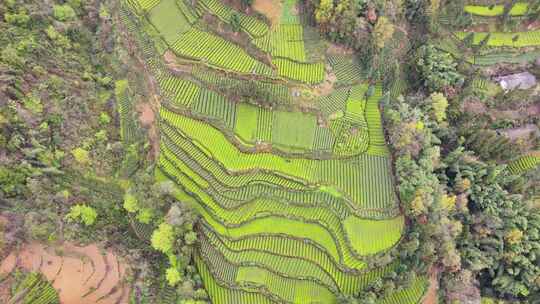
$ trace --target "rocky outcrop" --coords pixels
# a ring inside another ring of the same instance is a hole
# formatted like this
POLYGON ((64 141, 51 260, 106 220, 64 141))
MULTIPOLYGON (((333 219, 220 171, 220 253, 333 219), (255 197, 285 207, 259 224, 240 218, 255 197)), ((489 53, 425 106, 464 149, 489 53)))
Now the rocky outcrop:
POLYGON ((529 89, 536 86, 537 82, 536 77, 532 74, 528 72, 521 72, 523 73, 509 74, 511 75, 500 76, 495 78, 499 83, 503 89, 503 90, 508 91, 518 89, 529 89))

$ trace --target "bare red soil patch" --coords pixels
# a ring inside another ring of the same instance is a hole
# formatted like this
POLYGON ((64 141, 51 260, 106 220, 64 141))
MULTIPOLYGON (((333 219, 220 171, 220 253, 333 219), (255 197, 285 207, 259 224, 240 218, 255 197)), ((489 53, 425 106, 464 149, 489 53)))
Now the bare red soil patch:
MULTIPOLYGON (((158 104, 154 102, 146 102, 137 104, 137 111, 139 114, 139 120, 141 125, 148 130, 147 136, 151 147, 150 155, 153 159, 157 159, 159 152, 159 133, 156 124, 155 113, 153 106, 158 104)), ((154 95, 153 99, 158 101, 158 97, 154 95)))
POLYGON ((139 118, 142 125, 142 126, 147 127, 151 126, 154 123, 155 119, 154 111, 152 109, 151 105, 148 103, 143 103, 138 105, 138 110, 140 114, 139 118))
POLYGON ((128 269, 124 262, 111 250, 103 250, 94 244, 82 247, 67 243, 54 248, 38 243, 25 244, 21 249, 11 252, 9 256, 3 260, 0 266, 0 275, 8 273, 19 267, 25 270, 41 272, 46 278, 52 282, 54 288, 58 290, 61 303, 66 304, 123 304, 128 302, 130 288, 125 280, 128 269))
POLYGON ((345 46, 332 43, 331 43, 328 48, 327 51, 328 54, 337 55, 350 55, 354 53, 354 50, 345 46))
POLYGON ((271 22, 272 26, 279 24, 280 19, 282 10, 282 6, 280 1, 270 0, 255 0, 253 4, 252 3, 252 8, 256 11, 266 16, 271 22))

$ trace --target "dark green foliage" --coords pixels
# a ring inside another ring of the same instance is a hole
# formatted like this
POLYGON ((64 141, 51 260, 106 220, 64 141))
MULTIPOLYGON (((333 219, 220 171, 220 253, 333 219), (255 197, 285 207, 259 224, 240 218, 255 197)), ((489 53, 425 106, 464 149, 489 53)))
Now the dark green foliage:
POLYGON ((7 12, 3 15, 7 23, 12 24, 18 26, 26 26, 30 20, 30 18, 27 13, 25 9, 22 6, 17 12, 9 13, 11 12, 7 12))
MULTIPOLYGON (((408 97, 405 102, 392 103, 386 113, 390 137, 396 158, 396 172, 401 200, 404 204, 404 210, 412 221, 407 238, 402 242, 399 255, 405 265, 410 265, 416 269, 426 269, 434 262, 445 267, 442 278, 443 287, 449 298, 463 292, 461 285, 455 283, 465 277, 479 280, 482 289, 502 297, 517 299, 528 299, 531 294, 538 293, 539 286, 537 280, 540 270, 538 266, 540 213, 527 199, 519 195, 509 193, 508 189, 516 189, 518 180, 500 165, 484 163, 462 147, 456 146, 439 159, 438 140, 433 134, 439 134, 449 146, 448 136, 455 137, 452 133, 423 114, 425 102, 421 97, 408 97)), ((499 157, 505 157, 513 150, 511 144, 493 131, 478 131, 471 129, 466 144, 480 153, 482 157, 491 162, 499 157)))
POLYGON ((431 91, 439 91, 446 87, 459 85, 463 80, 463 76, 457 71, 457 64, 451 55, 437 49, 432 45, 424 45, 419 48, 416 59, 416 70, 420 73, 421 81, 426 88, 431 91))
POLYGON ((506 160, 511 159, 518 155, 519 151, 518 147, 505 136, 497 133, 496 131, 488 130, 468 130, 469 134, 466 135, 465 147, 473 151, 484 160, 506 160))
POLYGON ((444 188, 440 183, 437 172, 442 164, 439 157, 441 140, 434 135, 438 128, 437 123, 421 111, 422 105, 426 105, 430 102, 421 97, 410 96, 405 99, 394 100, 386 107, 385 118, 395 159, 395 170, 398 186, 398 190, 404 212, 410 217, 409 232, 398 248, 393 254, 399 257, 402 268, 402 280, 411 282, 415 279, 406 276, 413 274, 406 269, 412 269, 420 273, 429 269, 435 264, 449 272, 458 271, 461 267, 454 239, 459 233, 459 223, 449 218, 450 212, 444 204, 450 199, 444 192, 444 188))
POLYGON ((251 6, 253 4, 253 0, 241 0, 242 5, 246 8, 251 6))
POLYGON ((470 48, 474 47, 473 46, 474 38, 474 32, 468 33, 462 41, 465 47, 470 48))
POLYGON ((334 42, 341 43, 358 50, 364 49, 369 42, 370 31, 369 30, 371 26, 366 19, 365 16, 367 9, 367 1, 344 1, 338 2, 326 1, 332 5, 322 5, 323 1, 306 1, 305 6, 305 10, 306 14, 312 17, 314 23, 317 23, 321 31, 326 34, 327 38, 334 42), (334 8, 339 4, 340 9, 334 8))
POLYGON ((80 1, 73 0, 68 2, 0 1, 0 45, 0 115, 0 153, 2 157, 0 168, 0 206, 8 209, 21 219, 19 225, 26 231, 17 237, 47 242, 56 240, 60 231, 67 240, 76 238, 80 241, 111 239, 118 243, 129 244, 131 240, 123 235, 128 226, 117 204, 121 203, 122 191, 114 177, 120 163, 122 151, 117 142, 119 136, 115 122, 111 85, 115 59, 113 55, 114 40, 108 41, 106 36, 112 36, 109 20, 101 19, 91 12, 99 11, 100 3, 86 3, 82 6, 80 1), (66 217, 71 206, 83 201, 96 210, 99 215, 92 226, 85 228, 75 221, 68 224, 66 217), (85 22, 77 22, 78 15, 85 16, 85 22), (59 223, 63 224, 63 229, 58 228, 59 223))
POLYGON ((430 1, 422 0, 405 0, 405 15, 407 20, 412 24, 419 25, 421 26, 426 25, 429 20, 429 16, 427 14, 427 9, 430 1))
POLYGON ((229 22, 233 31, 237 33, 238 32, 240 32, 242 28, 241 25, 240 15, 236 13, 232 14, 230 19, 229 22))
POLYGON ((0 198, 5 198, 14 197, 20 195, 25 195, 26 190, 26 178, 30 176, 30 171, 28 167, 22 166, 0 166, 0 198))
MULTIPOLYGON (((443 26, 448 27, 455 29, 461 29, 471 24, 472 22, 472 18, 470 14, 464 13, 464 7, 467 1, 463 0, 454 0, 446 3, 442 9, 441 14, 444 15, 444 22, 443 26)), ((443 23, 442 21, 439 22, 443 23)))
POLYGON ((533 293, 538 293, 540 287, 537 281, 540 271, 538 264, 538 255, 540 251, 540 237, 538 233, 540 226, 540 215, 539 210, 531 205, 519 195, 511 195, 505 189, 515 178, 500 167, 470 160, 462 151, 457 150, 448 156, 445 162, 450 165, 447 170, 447 176, 455 176, 448 181, 456 191, 467 193, 469 199, 468 208, 458 215, 464 227, 464 233, 457 239, 459 248, 462 253, 462 258, 465 266, 480 274, 480 281, 483 286, 491 288, 499 295, 524 298, 533 293), (466 178, 472 185, 465 189, 461 186, 466 178))

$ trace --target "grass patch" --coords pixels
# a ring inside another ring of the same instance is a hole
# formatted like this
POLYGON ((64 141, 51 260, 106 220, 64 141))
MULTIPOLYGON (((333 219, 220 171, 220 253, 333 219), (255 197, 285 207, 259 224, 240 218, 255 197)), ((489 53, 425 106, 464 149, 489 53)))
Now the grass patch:
POLYGON ((345 229, 354 249, 361 255, 368 255, 377 253, 389 249, 397 243, 401 237, 401 234, 404 228, 404 217, 402 216, 387 220, 371 220, 363 219, 353 216, 349 216, 344 222, 345 229))
POLYGON ((182 34, 189 30, 191 26, 188 21, 178 7, 175 0, 161 0, 149 13, 149 18, 151 22, 156 28, 157 30, 168 44, 173 44, 178 38, 182 34), (174 22, 170 21, 174 20, 174 22))
POLYGON ((234 130, 237 136, 244 141, 252 143, 256 140, 257 125, 258 119, 258 111, 257 107, 247 104, 238 104, 236 111, 236 119, 235 126, 234 130))

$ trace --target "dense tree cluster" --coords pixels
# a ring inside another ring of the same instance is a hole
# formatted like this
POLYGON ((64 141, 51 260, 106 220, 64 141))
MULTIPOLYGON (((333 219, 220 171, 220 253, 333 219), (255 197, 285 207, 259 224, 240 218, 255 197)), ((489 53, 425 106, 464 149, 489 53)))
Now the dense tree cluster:
POLYGON ((448 184, 456 194, 465 198, 467 203, 454 215, 463 225, 464 231, 457 239, 458 247, 462 257, 464 267, 478 275, 481 285, 491 288, 502 295, 508 295, 518 297, 526 297, 532 294, 537 294, 540 290, 540 268, 538 264, 538 256, 540 252, 540 210, 529 201, 518 195, 507 192, 514 177, 500 166, 490 165, 474 159, 471 154, 459 149, 449 154, 443 162, 449 165, 445 170, 448 184))
POLYGON ((457 64, 454 60, 451 54, 438 50, 432 45, 424 45, 418 49, 416 64, 416 68, 421 77, 424 86, 431 91, 440 91, 445 88, 459 84, 464 80, 457 70, 457 64))
POLYGON ((538 294, 540 286, 538 266, 540 211, 531 201, 520 195, 509 192, 516 178, 501 166, 484 162, 462 147, 456 146, 446 151, 441 151, 441 143, 451 138, 447 124, 441 124, 441 115, 428 115, 436 108, 433 94, 429 97, 415 96, 400 99, 388 105, 385 114, 388 125, 388 131, 396 159, 396 173, 398 180, 400 197, 407 213, 412 221, 411 230, 401 245, 399 255, 407 264, 416 269, 438 269, 442 274, 442 279, 448 299, 458 299, 467 293, 459 290, 465 286, 457 283, 466 277, 471 286, 480 286, 482 291, 504 297, 526 298, 538 294))

